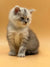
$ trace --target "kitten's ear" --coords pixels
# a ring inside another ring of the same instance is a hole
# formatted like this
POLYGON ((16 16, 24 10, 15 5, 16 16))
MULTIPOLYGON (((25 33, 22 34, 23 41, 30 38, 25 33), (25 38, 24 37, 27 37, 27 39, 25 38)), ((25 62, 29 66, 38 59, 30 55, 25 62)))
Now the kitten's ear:
POLYGON ((14 10, 14 13, 17 14, 18 12, 19 10, 20 12, 20 7, 18 6, 16 6, 14 10))
POLYGON ((30 9, 29 11, 32 15, 32 12, 36 11, 36 9, 30 9))

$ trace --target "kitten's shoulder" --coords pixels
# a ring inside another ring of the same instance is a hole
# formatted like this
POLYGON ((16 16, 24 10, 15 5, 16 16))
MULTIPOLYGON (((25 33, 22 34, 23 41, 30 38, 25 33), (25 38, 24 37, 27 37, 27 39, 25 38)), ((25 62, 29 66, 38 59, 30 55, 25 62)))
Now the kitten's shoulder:
POLYGON ((36 33, 35 33, 30 29, 29 28, 29 33, 30 39, 31 39, 35 40, 38 44, 39 46, 39 41, 36 35, 36 33))
POLYGON ((29 34, 36 34, 32 31, 34 30, 31 30, 29 27, 29 34))
POLYGON ((29 36, 33 38, 36 38, 37 39, 36 33, 32 30, 29 28, 29 36))

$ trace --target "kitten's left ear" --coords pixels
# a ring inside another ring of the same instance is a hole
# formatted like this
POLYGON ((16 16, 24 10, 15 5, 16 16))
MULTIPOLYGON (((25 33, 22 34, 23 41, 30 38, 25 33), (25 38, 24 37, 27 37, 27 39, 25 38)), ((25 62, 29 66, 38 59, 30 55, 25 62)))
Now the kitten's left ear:
POLYGON ((16 6, 14 10, 14 13, 17 14, 20 10, 19 6, 16 6))
POLYGON ((32 15, 32 12, 36 11, 36 9, 30 9, 29 11, 32 15))

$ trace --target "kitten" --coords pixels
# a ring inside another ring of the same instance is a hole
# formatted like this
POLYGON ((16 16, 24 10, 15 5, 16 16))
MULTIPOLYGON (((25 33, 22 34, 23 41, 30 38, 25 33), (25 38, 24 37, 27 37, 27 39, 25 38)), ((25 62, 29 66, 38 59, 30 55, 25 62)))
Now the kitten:
POLYGON ((32 31, 29 27, 29 26, 31 22, 31 15, 34 10, 33 9, 29 10, 28 9, 17 6, 13 7, 15 8, 12 8, 9 14, 9 21, 7 29, 7 37, 10 49, 9 55, 13 56, 17 55, 19 57, 23 57, 27 54, 34 54, 38 53, 39 43, 39 42, 34 32, 32 32, 32 31))

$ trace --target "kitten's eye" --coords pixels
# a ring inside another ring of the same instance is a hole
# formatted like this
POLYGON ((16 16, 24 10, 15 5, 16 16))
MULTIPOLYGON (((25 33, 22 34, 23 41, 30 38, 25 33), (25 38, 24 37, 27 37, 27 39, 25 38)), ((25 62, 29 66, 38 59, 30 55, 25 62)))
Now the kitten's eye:
POLYGON ((24 20, 23 16, 22 18, 21 16, 21 20, 24 20))
POLYGON ((29 21, 29 18, 26 19, 29 21))

